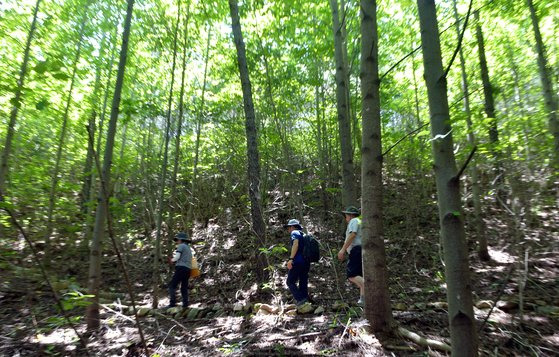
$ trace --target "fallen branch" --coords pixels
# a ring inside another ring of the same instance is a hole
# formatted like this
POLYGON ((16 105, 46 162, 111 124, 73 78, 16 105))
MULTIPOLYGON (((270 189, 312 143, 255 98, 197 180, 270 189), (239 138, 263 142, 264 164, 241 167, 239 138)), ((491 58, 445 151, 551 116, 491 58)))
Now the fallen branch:
POLYGON ((398 326, 397 332, 402 336, 409 339, 414 342, 420 345, 437 349, 443 351, 447 352, 451 352, 451 347, 447 344, 436 340, 428 339, 406 329, 398 326))
POLYGON ((108 305, 103 304, 99 304, 99 306, 121 317, 125 319, 134 323, 136 323, 137 322, 133 319, 127 316, 122 313, 112 309, 107 306, 108 305))

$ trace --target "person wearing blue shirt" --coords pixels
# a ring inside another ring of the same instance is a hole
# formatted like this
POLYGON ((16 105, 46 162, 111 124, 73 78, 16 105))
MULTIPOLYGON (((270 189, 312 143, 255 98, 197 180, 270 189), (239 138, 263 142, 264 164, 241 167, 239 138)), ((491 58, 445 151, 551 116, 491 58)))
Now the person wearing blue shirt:
POLYGON ((289 259, 287 262, 287 267, 289 270, 287 278, 287 285, 291 292, 299 308, 308 303, 308 279, 310 267, 310 262, 306 261, 303 255, 304 233, 299 221, 295 219, 291 219, 284 226, 290 234, 290 246, 291 246, 289 259))

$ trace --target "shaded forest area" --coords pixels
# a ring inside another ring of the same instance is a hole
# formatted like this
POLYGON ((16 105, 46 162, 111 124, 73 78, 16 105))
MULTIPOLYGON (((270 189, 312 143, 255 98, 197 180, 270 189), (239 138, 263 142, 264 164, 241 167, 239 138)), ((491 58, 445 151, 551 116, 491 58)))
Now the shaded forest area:
POLYGON ((119 1, 67 0, 8 0, 0 3, 0 156, 0 356, 191 356, 221 355, 290 356, 297 355, 438 356, 550 356, 559 355, 559 101, 559 3, 541 0, 374 1, 370 0, 205 2, 194 0, 119 1), (285 284, 290 235, 282 226, 293 217, 320 241, 321 260, 310 267, 310 311, 298 310, 285 284), (167 285, 173 273, 166 259, 173 253, 176 232, 189 232, 202 275, 190 281, 190 308, 163 308, 169 304, 167 285), (345 264, 336 257, 344 241, 345 222, 340 211, 351 204, 362 209, 364 305, 355 304, 360 293, 345 277, 345 264))

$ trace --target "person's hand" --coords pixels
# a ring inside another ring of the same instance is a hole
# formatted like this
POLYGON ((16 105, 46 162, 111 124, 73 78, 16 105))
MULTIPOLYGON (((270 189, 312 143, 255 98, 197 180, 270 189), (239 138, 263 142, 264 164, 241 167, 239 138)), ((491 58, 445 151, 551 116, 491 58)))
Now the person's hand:
POLYGON ((170 266, 171 265, 173 264, 172 259, 169 255, 167 258, 167 261, 170 266))
POLYGON ((287 264, 287 268, 290 270, 292 269, 293 265, 293 260, 289 259, 291 260, 288 260, 287 264))
POLYGON ((338 259, 341 261, 343 261, 345 257, 345 253, 343 249, 339 251, 338 254, 338 259))

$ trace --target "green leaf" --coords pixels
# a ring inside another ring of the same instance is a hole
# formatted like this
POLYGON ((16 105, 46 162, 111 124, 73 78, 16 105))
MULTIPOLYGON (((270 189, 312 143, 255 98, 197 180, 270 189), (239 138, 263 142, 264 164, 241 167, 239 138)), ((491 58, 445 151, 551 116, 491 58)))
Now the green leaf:
POLYGON ((45 99, 40 100, 42 101, 37 102, 35 106, 37 110, 41 110, 45 109, 48 106, 49 102, 45 99))
POLYGON ((44 74, 48 69, 48 65, 49 67, 48 61, 44 60, 46 61, 41 61, 35 66, 34 70, 39 74, 44 74))
POLYGON ((59 72, 52 74, 53 77, 60 80, 68 80, 70 77, 66 74, 62 72, 59 72))

